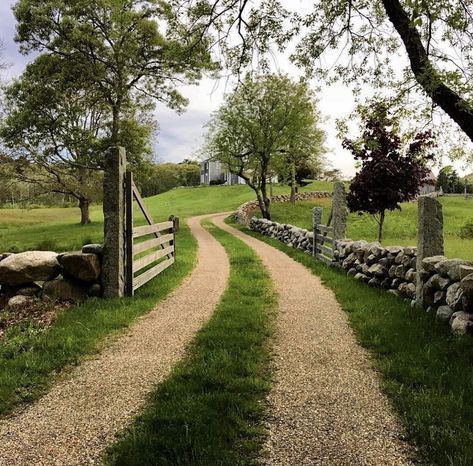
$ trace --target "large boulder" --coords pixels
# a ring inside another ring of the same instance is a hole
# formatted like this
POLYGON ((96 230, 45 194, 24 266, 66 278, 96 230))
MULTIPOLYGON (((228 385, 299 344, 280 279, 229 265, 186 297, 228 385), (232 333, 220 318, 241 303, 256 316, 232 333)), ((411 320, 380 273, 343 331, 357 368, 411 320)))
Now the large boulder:
POLYGON ((58 276, 60 268, 57 258, 57 253, 46 251, 28 251, 21 253, 11 255, 0 262, 0 283, 5 285, 14 286, 26 284, 37 281, 45 281, 50 280, 58 276))
POLYGON ((74 252, 70 253, 66 253, 60 256, 59 261, 66 275, 70 277, 89 282, 95 281, 100 276, 101 270, 100 260, 98 255, 90 253, 77 253, 74 252))
POLYGON ((83 301, 87 298, 89 286, 87 284, 78 282, 70 279, 55 279, 50 281, 44 282, 42 295, 52 299, 58 299, 77 302, 83 301))

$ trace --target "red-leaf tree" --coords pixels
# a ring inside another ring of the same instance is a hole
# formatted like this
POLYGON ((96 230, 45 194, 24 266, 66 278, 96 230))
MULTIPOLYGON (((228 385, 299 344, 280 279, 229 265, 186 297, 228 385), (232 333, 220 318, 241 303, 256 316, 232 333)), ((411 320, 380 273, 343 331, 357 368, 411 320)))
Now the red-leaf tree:
POLYGON ((361 161, 361 167, 351 183, 347 199, 347 203, 350 211, 361 213, 365 212, 372 215, 378 224, 378 239, 381 243, 386 211, 401 209, 400 203, 412 200, 419 194, 421 187, 427 182, 427 176, 429 172, 427 165, 434 157, 432 150, 435 146, 433 134, 429 131, 417 133, 407 144, 403 144, 397 130, 397 125, 383 104, 377 104, 372 112, 363 119, 365 127, 360 138, 356 141, 347 139, 343 140, 343 147, 351 151, 356 160, 361 161))

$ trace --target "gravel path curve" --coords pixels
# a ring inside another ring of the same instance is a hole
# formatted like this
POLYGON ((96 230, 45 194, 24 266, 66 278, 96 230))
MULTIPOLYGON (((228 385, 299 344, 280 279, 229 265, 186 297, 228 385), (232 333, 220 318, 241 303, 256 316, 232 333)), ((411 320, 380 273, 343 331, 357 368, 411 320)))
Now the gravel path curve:
POLYGON ((200 221, 208 216, 190 218, 188 223, 199 244, 198 262, 194 270, 184 283, 151 312, 138 320, 131 329, 93 359, 85 361, 72 372, 66 380, 55 385, 48 394, 11 418, 0 421, 0 465, 78 465, 98 463, 103 450, 114 438, 115 434, 126 426, 139 412, 153 386, 167 376, 196 332, 211 315, 226 287, 229 274, 229 262, 224 249, 209 233, 200 226, 200 221))
POLYGON ((319 279, 303 266, 282 252, 223 223, 224 216, 213 218, 216 225, 238 237, 255 250, 269 271, 279 296, 279 308, 274 357, 276 376, 275 385, 269 397, 268 416, 269 439, 266 445, 267 454, 261 461, 268 465, 325 465, 347 466, 366 465, 408 465, 416 453, 402 439, 402 431, 386 398, 381 391, 377 374, 373 368, 368 352, 359 346, 343 312, 331 291, 322 285, 319 279))

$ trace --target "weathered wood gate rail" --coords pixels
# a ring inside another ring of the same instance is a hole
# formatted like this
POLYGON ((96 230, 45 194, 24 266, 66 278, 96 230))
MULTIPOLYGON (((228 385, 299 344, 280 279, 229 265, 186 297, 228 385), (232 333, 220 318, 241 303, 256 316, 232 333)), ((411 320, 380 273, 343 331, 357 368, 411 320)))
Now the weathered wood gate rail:
POLYGON ((315 207, 313 210, 313 256, 322 261, 328 265, 333 262, 334 258, 335 241, 334 236, 334 228, 332 227, 321 224, 321 221, 323 209, 320 207, 315 207))
POLYGON ((167 222, 155 223, 133 181, 133 176, 131 172, 126 170, 126 156, 123 148, 112 148, 106 157, 105 162, 106 167, 104 179, 104 265, 103 269, 104 293, 105 297, 132 296, 136 290, 173 264, 176 256, 175 245, 175 233, 178 228, 178 217, 171 216, 167 222), (133 227, 133 203, 134 199, 149 225, 133 227), (144 238, 151 235, 155 236, 149 240, 144 238), (135 241, 140 238, 145 241, 135 241))
POLYGON ((153 219, 133 181, 133 173, 127 170, 125 185, 126 223, 125 231, 126 237, 126 267, 125 290, 126 295, 132 296, 136 290, 170 266, 175 262, 175 239, 176 221, 174 217, 168 221, 159 223, 154 223, 153 219), (149 225, 133 227, 133 199, 135 199, 149 225), (154 238, 135 244, 135 239, 153 234, 154 238), (136 255, 141 257, 135 260, 136 255), (146 252, 150 254, 143 256, 146 252), (156 250, 157 246, 161 248, 156 250), (154 263, 152 267, 148 266, 154 263), (138 272, 142 273, 136 276, 138 272))

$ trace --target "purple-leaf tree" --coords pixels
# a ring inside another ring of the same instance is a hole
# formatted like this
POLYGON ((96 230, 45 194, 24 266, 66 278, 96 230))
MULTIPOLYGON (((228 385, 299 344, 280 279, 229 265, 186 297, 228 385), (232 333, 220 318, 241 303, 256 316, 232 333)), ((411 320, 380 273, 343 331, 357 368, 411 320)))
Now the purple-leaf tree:
POLYGON ((434 159, 432 150, 435 146, 434 137, 430 131, 418 132, 407 144, 403 144, 397 131, 395 122, 384 105, 378 103, 372 112, 364 118, 364 129, 360 138, 356 141, 347 139, 343 140, 343 147, 351 151, 353 155, 361 164, 360 169, 352 181, 347 198, 347 203, 351 212, 368 213, 372 215, 378 224, 378 242, 382 241, 384 223, 386 212, 390 210, 401 209, 400 203, 415 199, 423 185, 428 182, 427 177, 429 170, 426 165, 434 159))

